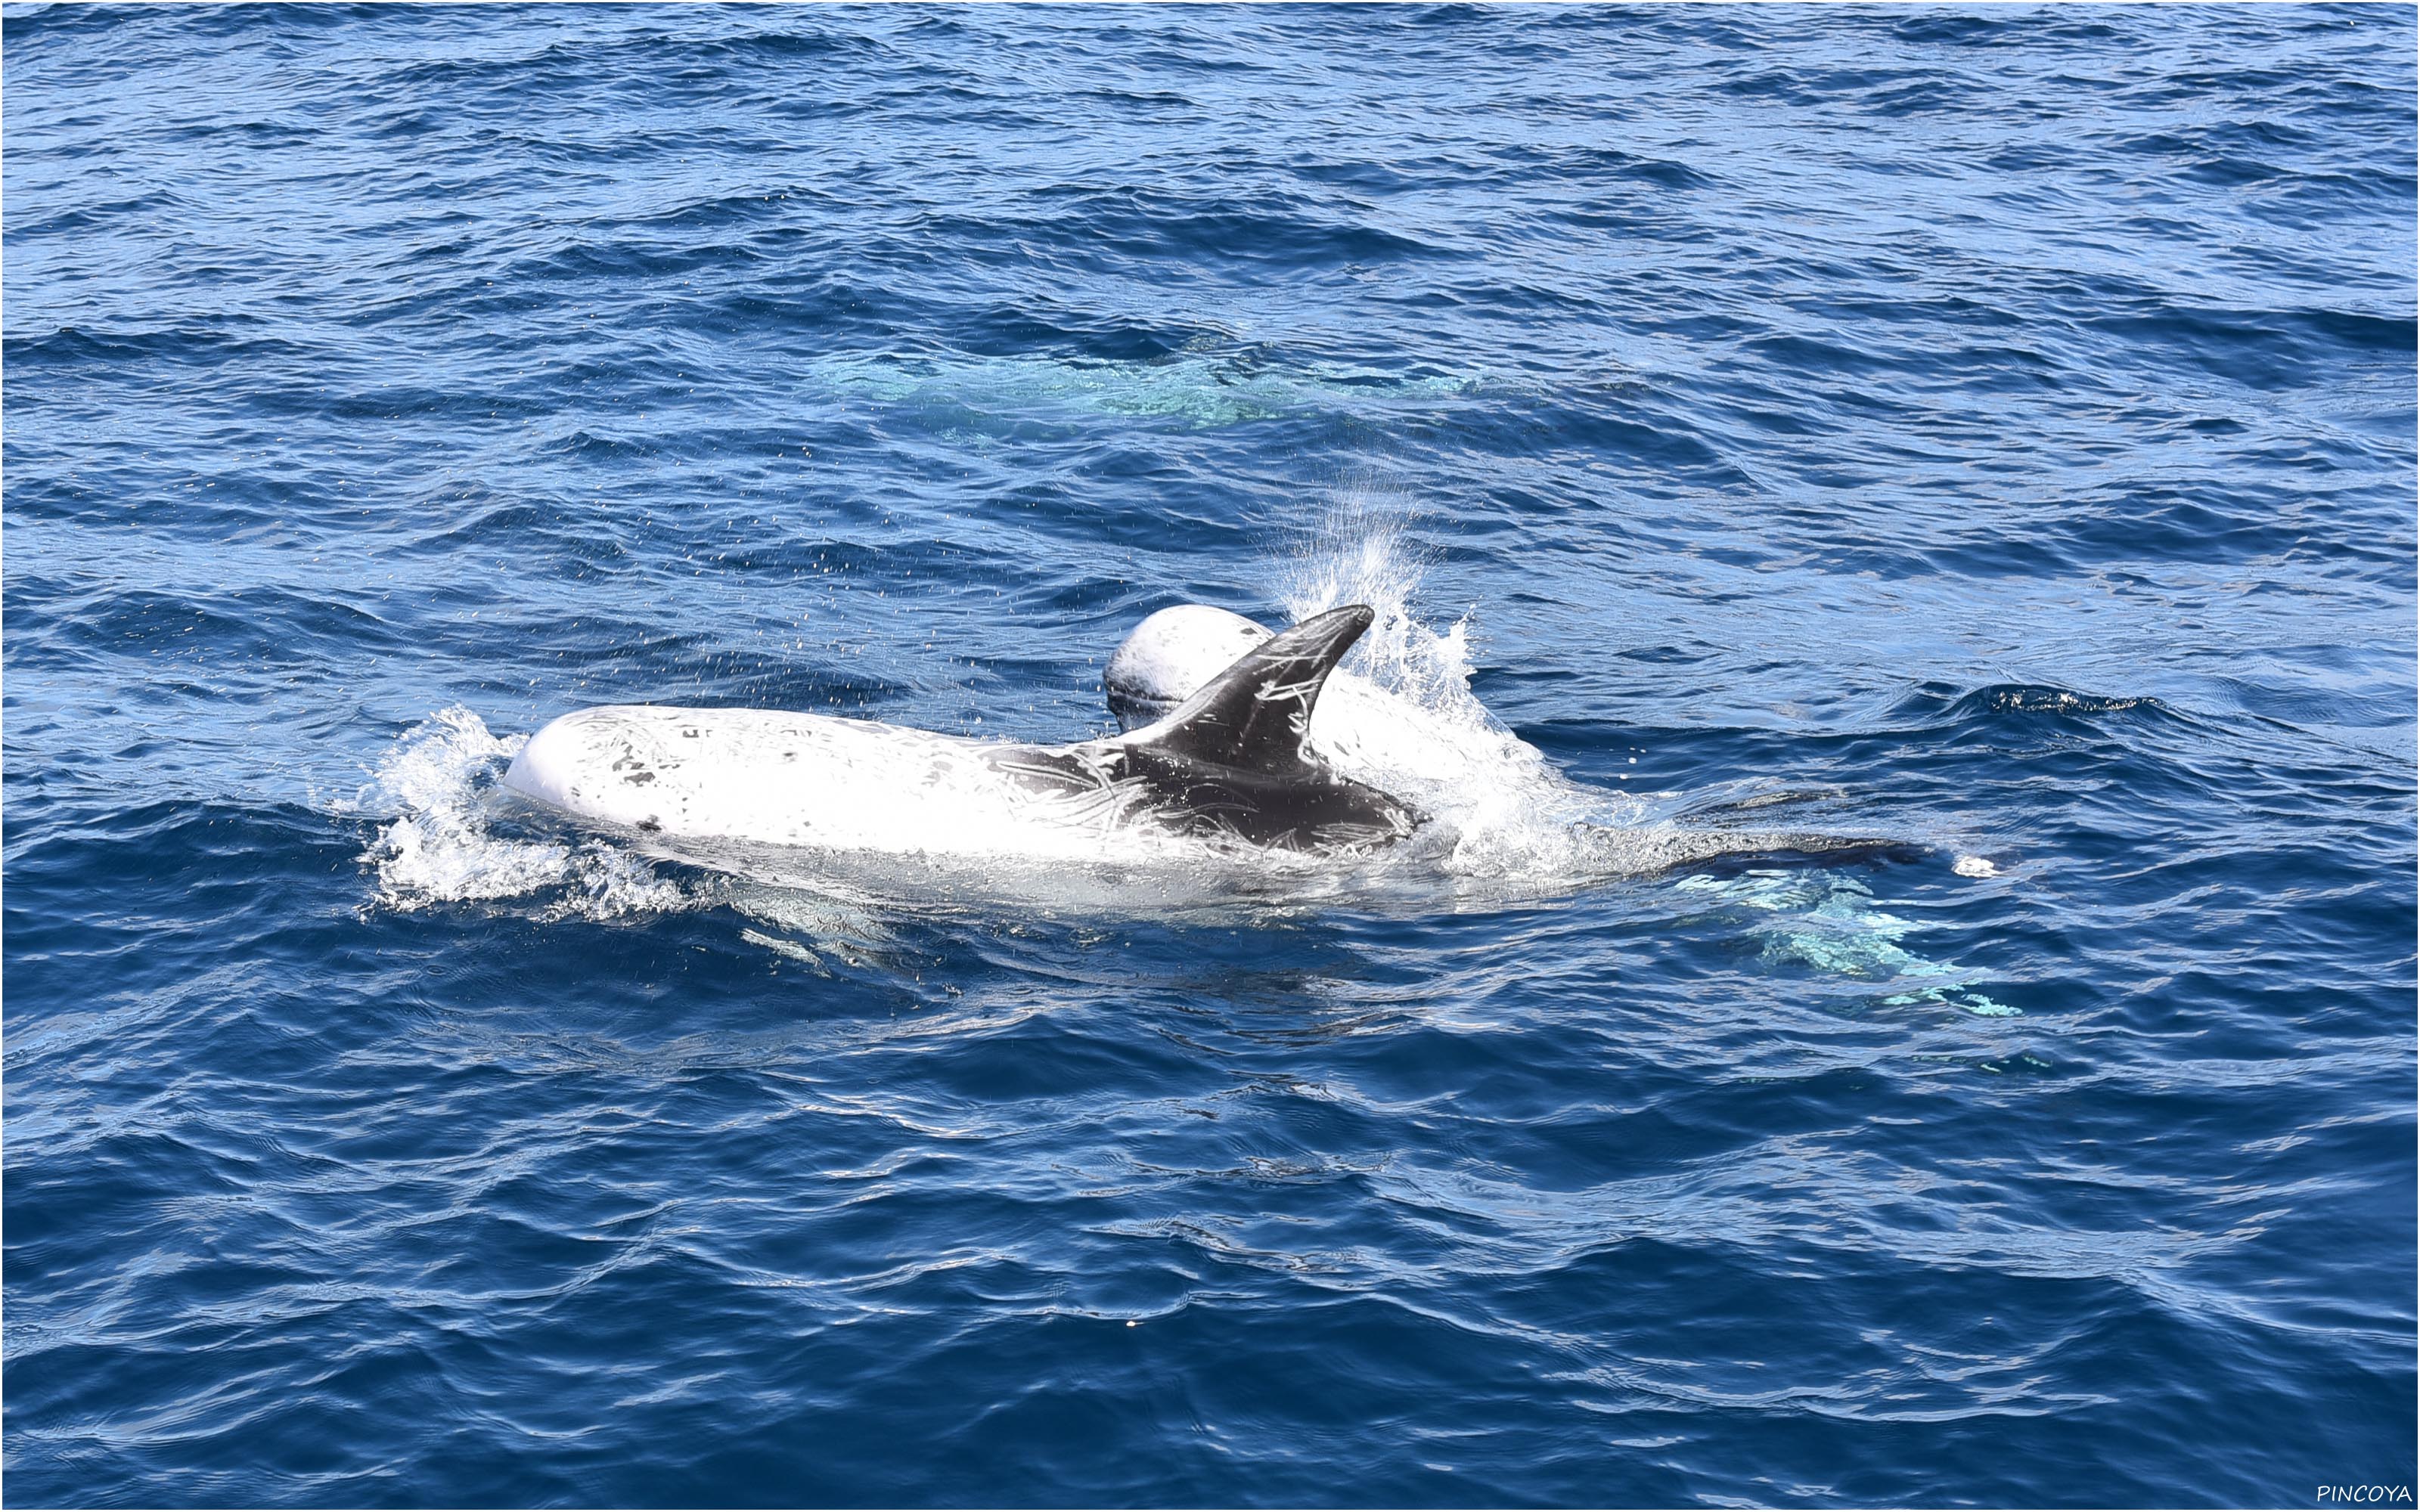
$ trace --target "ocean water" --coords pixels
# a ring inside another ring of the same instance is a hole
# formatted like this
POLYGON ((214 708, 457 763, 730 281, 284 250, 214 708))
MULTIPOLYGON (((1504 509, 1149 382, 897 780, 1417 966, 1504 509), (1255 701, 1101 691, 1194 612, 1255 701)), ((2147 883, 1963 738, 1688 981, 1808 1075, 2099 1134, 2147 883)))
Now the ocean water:
POLYGON ((2414 16, 2409 8, 1054 9, 8 7, 5 49, 5 1494, 10 1504, 2315 1504, 2321 1488, 2415 1481, 2414 16), (530 731, 594 702, 787 707, 1004 740, 1067 741, 1108 729, 1101 666, 1146 612, 1193 600, 1280 624, 1326 603, 1371 602, 1382 619, 1347 668, 1421 738, 1368 748, 1438 819, 1379 860, 1259 867, 1148 850, 952 860, 806 851, 672 855, 515 803, 495 779, 530 731))

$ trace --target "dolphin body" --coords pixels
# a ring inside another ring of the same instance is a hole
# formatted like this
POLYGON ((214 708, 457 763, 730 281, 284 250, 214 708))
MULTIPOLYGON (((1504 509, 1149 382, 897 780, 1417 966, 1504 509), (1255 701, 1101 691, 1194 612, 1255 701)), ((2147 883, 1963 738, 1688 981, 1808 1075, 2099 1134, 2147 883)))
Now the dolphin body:
POLYGON ((1330 609, 1266 639, 1238 637, 1240 656, 1162 715, 1115 736, 1056 747, 990 743, 853 719, 767 710, 705 710, 622 705, 580 710, 546 725, 517 754, 502 780, 513 792, 584 818, 667 836, 908 852, 978 854, 1038 836, 1078 833, 1136 827, 1219 843, 1304 853, 1369 851, 1406 838, 1427 816, 1379 789, 1341 776, 1304 746, 1311 714, 1330 671, 1374 619, 1367 605, 1330 609))

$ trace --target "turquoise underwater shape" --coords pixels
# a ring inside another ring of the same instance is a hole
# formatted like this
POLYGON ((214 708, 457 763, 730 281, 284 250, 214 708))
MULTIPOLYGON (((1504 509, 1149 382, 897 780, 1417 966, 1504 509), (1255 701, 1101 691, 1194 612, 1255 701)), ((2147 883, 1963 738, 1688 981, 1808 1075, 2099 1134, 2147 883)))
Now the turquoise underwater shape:
POLYGON ((1934 979, 1881 999, 1892 1007, 1938 1001, 1983 1017, 2015 1016, 2022 1011, 1998 1002, 1966 985, 1974 975, 1957 966, 1915 954, 1898 942, 1925 926, 1875 908, 1872 891, 1858 880, 1835 874, 1759 871, 1730 878, 1700 874, 1679 879, 1674 889, 1749 910, 1751 931, 1762 938, 1768 959, 1793 961, 1830 974, 1886 984, 1934 979))

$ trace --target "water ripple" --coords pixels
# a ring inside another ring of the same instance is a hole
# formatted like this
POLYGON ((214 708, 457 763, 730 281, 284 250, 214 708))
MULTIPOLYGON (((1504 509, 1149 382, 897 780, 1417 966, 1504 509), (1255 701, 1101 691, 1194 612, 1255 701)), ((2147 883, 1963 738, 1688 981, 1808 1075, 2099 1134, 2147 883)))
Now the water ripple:
POLYGON ((2342 8, 1976 11, 1201 8, 1172 11, 18 6, 8 8, 6 531, 6 1468, 20 1504, 2274 1504, 2413 1471, 2413 25, 2408 10, 2342 8), (1103 730, 1102 661, 1144 613, 1202 600, 1271 621, 1351 596, 1390 611, 1355 666, 1448 727, 1450 844, 1352 873, 675 856, 549 825, 493 790, 516 740, 570 707, 617 702, 779 706, 1031 741, 1103 730))

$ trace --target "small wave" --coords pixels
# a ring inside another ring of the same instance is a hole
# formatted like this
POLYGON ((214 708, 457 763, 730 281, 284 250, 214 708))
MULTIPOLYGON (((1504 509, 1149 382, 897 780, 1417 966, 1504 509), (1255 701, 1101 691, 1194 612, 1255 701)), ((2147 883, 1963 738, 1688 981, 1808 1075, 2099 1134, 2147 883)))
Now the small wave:
POLYGON ((2013 683, 1991 684, 1962 689, 1955 684, 1927 681, 1915 687, 1892 707, 1894 716, 1927 724, 1993 720, 2010 717, 2087 721, 2117 714, 2184 718, 2188 717, 2155 696, 2098 694, 2049 685, 2013 683))
POLYGON ((68 324, 49 332, 11 342, 10 357, 15 363, 66 368, 84 366, 101 368, 149 361, 211 367, 238 364, 263 366, 287 360, 307 360, 316 355, 308 347, 288 339, 189 326, 167 329, 86 329, 68 324))
POLYGON ((2085 717, 2146 709, 2165 712, 2165 705, 2150 696, 2103 696, 2037 685, 1996 685, 1977 689, 1959 699, 1947 711, 1951 717, 1962 718, 1993 714, 2047 714, 2067 717, 2085 717))

